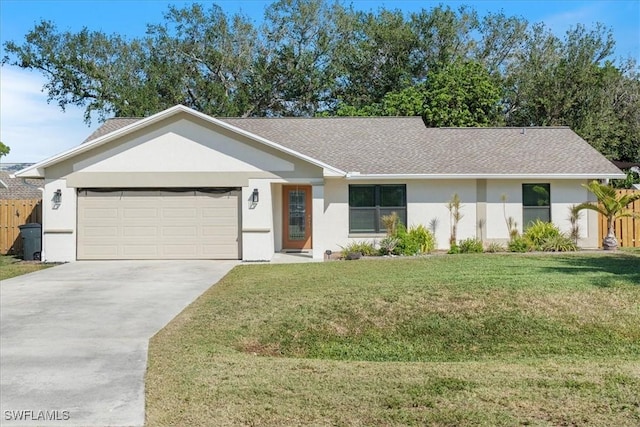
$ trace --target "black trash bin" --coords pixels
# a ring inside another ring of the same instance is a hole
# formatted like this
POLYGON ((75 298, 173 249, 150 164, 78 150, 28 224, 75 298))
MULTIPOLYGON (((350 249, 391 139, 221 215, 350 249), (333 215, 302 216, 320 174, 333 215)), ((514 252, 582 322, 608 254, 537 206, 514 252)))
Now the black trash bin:
POLYGON ((22 238, 23 246, 23 260, 41 260, 41 224, 35 223, 29 223, 19 226, 19 227, 22 238))

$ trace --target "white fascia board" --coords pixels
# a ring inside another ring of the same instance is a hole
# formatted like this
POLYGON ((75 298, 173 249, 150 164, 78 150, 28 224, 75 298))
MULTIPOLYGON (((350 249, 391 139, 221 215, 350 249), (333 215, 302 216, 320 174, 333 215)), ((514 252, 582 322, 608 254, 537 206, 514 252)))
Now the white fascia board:
POLYGON ((44 177, 44 168, 48 167, 113 140, 142 128, 170 117, 181 112, 189 114, 238 134, 243 135, 253 140, 293 156, 341 176, 343 176, 347 173, 322 162, 285 147, 254 134, 248 132, 205 114, 182 105, 177 105, 170 108, 116 130, 86 143, 81 144, 66 151, 51 157, 15 173, 15 175, 26 178, 37 178, 44 177))
POLYGON ((428 179, 432 180, 471 179, 521 179, 525 180, 534 179, 570 179, 574 180, 597 179, 618 179, 625 178, 626 174, 371 174, 347 173, 346 178, 349 180, 417 180, 428 179))

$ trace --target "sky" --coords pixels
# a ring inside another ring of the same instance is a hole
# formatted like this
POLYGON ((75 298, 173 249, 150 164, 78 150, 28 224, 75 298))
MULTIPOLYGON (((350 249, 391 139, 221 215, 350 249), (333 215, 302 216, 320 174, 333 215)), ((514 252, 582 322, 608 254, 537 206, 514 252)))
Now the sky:
MULTIPOLYGON (((41 74, 5 65, 0 70, 0 140, 11 148, 10 154, 1 159, 2 163, 25 163, 38 162, 78 145, 100 124, 96 115, 88 126, 84 120, 84 107, 68 107, 63 113, 55 102, 48 103, 46 94, 41 90, 46 81, 41 74)), ((439 1, 411 0, 402 1, 344 0, 344 4, 351 4, 358 10, 376 10, 381 7, 402 10, 407 13, 431 8, 443 3, 455 8, 464 5, 472 6, 481 16, 489 12, 503 12, 507 15, 522 16, 531 23, 544 22, 556 35, 561 36, 571 27, 581 23, 591 28, 598 21, 612 29, 616 45, 616 57, 634 57, 640 64, 640 0, 618 0, 596 1, 513 0, 439 1)), ((164 12, 170 4, 180 7, 193 3, 188 1, 138 0, 37 0, 0 0, 0 46, 9 40, 21 43, 26 33, 42 20, 52 20, 60 31, 78 31, 84 27, 94 30, 120 34, 132 38, 144 35, 147 23, 161 23, 164 12)), ((264 10, 272 1, 258 0, 217 0, 226 13, 242 12, 257 23, 261 20, 264 10)), ((200 0, 201 4, 210 4, 211 0, 200 0)), ((0 48, 1 56, 5 55, 4 48, 0 48)))

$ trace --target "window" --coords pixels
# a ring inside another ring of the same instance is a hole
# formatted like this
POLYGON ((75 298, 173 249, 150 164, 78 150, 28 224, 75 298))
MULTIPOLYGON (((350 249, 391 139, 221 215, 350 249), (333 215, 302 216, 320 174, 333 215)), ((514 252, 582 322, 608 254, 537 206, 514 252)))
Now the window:
POLYGON ((396 212, 403 224, 406 224, 406 185, 349 185, 349 233, 384 233, 386 230, 381 220, 383 216, 396 212))
POLYGON ((523 196, 523 228, 526 229, 530 224, 532 222, 538 219, 545 222, 551 222, 550 201, 550 184, 522 184, 523 196))

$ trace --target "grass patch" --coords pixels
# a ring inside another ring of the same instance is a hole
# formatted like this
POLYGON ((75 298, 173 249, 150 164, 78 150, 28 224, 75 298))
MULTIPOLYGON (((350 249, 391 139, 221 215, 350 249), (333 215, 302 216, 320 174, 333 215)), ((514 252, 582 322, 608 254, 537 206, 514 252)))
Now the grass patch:
POLYGON ((24 262, 17 258, 10 256, 0 256, 0 281, 36 271, 53 266, 50 264, 45 264, 38 262, 24 262))
POLYGON ((233 270, 151 340, 147 381, 147 421, 149 425, 305 425, 312 424, 365 425, 636 425, 640 423, 640 295, 640 254, 624 252, 615 254, 433 256, 428 258, 280 265, 243 265, 233 270))

